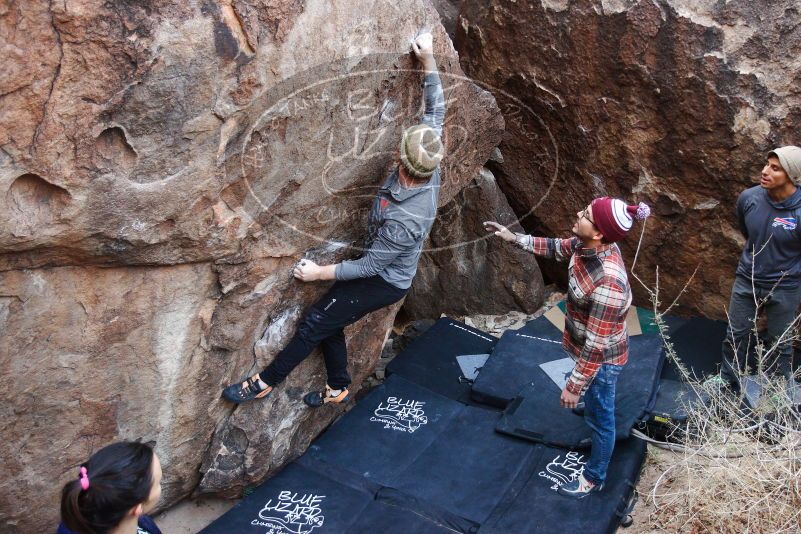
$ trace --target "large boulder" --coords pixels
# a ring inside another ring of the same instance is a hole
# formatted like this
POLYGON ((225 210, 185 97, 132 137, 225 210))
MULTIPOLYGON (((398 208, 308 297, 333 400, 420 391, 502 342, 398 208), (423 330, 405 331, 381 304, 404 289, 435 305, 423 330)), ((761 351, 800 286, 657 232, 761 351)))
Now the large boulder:
MULTIPOLYGON (((220 388, 267 364, 292 332, 304 309, 328 287, 323 283, 302 284, 291 279, 292 264, 302 256, 330 263, 356 254, 372 196, 395 160, 401 129, 415 122, 421 111, 422 75, 408 47, 420 28, 432 28, 448 104, 441 204, 446 204, 478 171, 500 139, 502 124, 493 96, 467 81, 433 7, 426 2, 354 1, 343 4, 321 1, 111 2, 83 0, 58 4, 37 0, 18 8, 0 8, 0 46, 4 56, 0 89, 0 230, 0 386, 5 394, 0 461, 9 468, 0 482, 0 531, 35 532, 57 520, 57 491, 91 452, 110 441, 135 438, 154 443, 165 467, 163 507, 195 491, 234 494, 266 477, 300 452, 337 414, 337 409, 299 410, 301 393, 323 384, 321 359, 312 356, 269 401, 235 408, 220 399, 220 388)), ((398 305, 368 316, 347 330, 356 387, 376 361, 398 305)))
POLYGON ((508 313, 511 309, 533 314, 543 304, 544 286, 541 272, 534 256, 487 233, 482 225, 484 221, 493 220, 509 226, 513 231, 522 232, 513 211, 491 172, 484 167, 467 187, 439 210, 437 224, 432 231, 428 248, 422 256, 416 277, 402 309, 405 319, 439 318, 441 314, 464 316, 478 313, 490 315, 508 313))
MULTIPOLYGON (((754 183, 770 149, 782 144, 801 144, 797 129, 801 114, 801 12, 796 0, 704 2, 693 0, 546 0, 527 2, 464 0, 456 40, 464 71, 493 91, 506 119, 506 130, 501 147, 505 160, 492 168, 526 229, 546 235, 567 235, 576 215, 593 197, 607 194, 650 203, 655 216, 648 220, 636 270, 649 286, 656 287, 655 270, 659 266, 660 299, 664 305, 672 301, 698 265, 699 271, 682 300, 686 309, 722 319, 743 242, 735 225, 734 204, 738 194, 754 183)), ((639 230, 621 245, 629 265, 633 259, 639 230)), ((564 277, 565 267, 543 262, 547 275, 564 277)), ((633 283, 639 304, 649 305, 640 286, 633 283)))
POLYGON ((442 24, 448 34, 452 39, 455 35, 456 29, 458 23, 461 0, 431 0, 436 9, 441 19, 442 24))

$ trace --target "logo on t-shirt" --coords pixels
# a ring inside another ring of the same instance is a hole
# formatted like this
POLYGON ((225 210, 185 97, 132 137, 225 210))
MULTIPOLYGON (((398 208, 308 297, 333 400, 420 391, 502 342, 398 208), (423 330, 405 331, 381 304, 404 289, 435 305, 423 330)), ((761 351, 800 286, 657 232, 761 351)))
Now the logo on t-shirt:
POLYGON ((781 226, 786 230, 795 230, 797 225, 797 219, 793 217, 776 217, 773 222, 772 227, 777 227, 781 226))

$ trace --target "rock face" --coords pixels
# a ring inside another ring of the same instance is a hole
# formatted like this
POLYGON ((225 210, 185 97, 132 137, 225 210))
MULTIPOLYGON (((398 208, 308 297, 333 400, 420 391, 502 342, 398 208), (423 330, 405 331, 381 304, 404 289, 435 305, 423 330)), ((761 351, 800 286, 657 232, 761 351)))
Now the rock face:
POLYGON ((454 37, 458 23, 461 0, 431 0, 436 9, 440 17, 442 24, 449 36, 454 37))
MULTIPOLYGON (((302 284, 291 279, 291 266, 302 256, 330 263, 358 253, 348 246, 362 238, 371 197, 396 158, 400 132, 420 115, 422 75, 408 49, 419 28, 434 28, 435 46, 448 100, 441 204, 447 204, 476 173, 500 139, 502 122, 492 96, 464 79, 453 49, 432 6, 424 2, 355 1, 344 3, 292 1, 100 2, 81 0, 67 3, 25 2, 25 8, 0 7, 0 44, 4 58, 0 78, 0 213, 0 341, 0 385, 5 393, 0 461, 10 468, 0 483, 0 531, 33 532, 56 521, 58 490, 92 451, 115 439, 139 439, 154 443, 165 467, 163 507, 195 491, 234 494, 259 481, 296 454, 337 415, 335 409, 312 412, 299 409, 301 394, 324 383, 321 360, 310 357, 268 402, 234 408, 219 398, 221 387, 267 364, 291 334, 302 311, 328 287, 323 283, 302 284)), ((371 370, 398 306, 370 315, 347 330, 355 385, 371 370)))
MULTIPOLYGON (((655 269, 658 265, 662 304, 670 303, 696 267, 701 268, 681 302, 690 310, 722 319, 743 242, 735 226, 734 205, 738 193, 753 185, 770 149, 783 144, 801 144, 797 129, 801 113, 801 9, 795 0, 766 3, 737 0, 725 2, 698 2, 694 0, 594 0, 513 2, 464 0, 456 41, 465 72, 494 92, 507 123, 501 148, 506 161, 492 168, 526 229, 548 235, 566 235, 577 213, 594 197, 607 194, 650 203, 656 216, 648 221, 636 271, 651 286, 655 285, 655 269)), ((621 247, 630 266, 638 236, 634 234, 621 247)), ((543 263, 547 274, 564 276, 564 267, 543 263)), ((644 292, 634 283, 638 304, 646 305, 644 292)))
POLYGON ((513 231, 522 232, 514 213, 489 170, 483 169, 475 179, 439 211, 437 225, 432 231, 428 250, 424 253, 413 285, 404 303, 403 312, 407 319, 438 318, 442 313, 455 316, 463 316, 476 313, 499 314, 514 310, 532 313, 542 305, 544 288, 542 276, 534 256, 487 233, 483 228, 483 221, 492 220, 509 225, 513 231))

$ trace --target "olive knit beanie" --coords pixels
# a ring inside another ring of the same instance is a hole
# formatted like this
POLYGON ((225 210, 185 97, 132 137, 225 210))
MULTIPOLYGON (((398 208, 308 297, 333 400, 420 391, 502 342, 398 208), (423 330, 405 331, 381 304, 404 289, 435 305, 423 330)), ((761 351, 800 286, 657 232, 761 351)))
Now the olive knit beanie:
POLYGON ((430 126, 421 123, 408 128, 403 132, 400 150, 401 160, 408 173, 417 178, 427 178, 431 176, 443 158, 444 148, 440 137, 430 126))

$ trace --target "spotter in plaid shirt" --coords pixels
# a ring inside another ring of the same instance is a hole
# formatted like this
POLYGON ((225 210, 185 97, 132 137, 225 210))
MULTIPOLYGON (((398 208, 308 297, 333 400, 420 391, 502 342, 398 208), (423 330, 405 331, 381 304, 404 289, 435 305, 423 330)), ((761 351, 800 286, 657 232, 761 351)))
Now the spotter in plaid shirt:
POLYGON ((577 237, 567 239, 535 237, 528 235, 516 234, 516 245, 537 255, 562 261, 569 260, 569 276, 566 321, 562 344, 564 349, 577 361, 565 389, 574 394, 580 394, 591 382, 602 364, 624 365, 628 358, 628 333, 626 325, 626 318, 632 299, 627 276, 619 248, 616 244, 603 245, 596 248, 584 248, 577 237))

